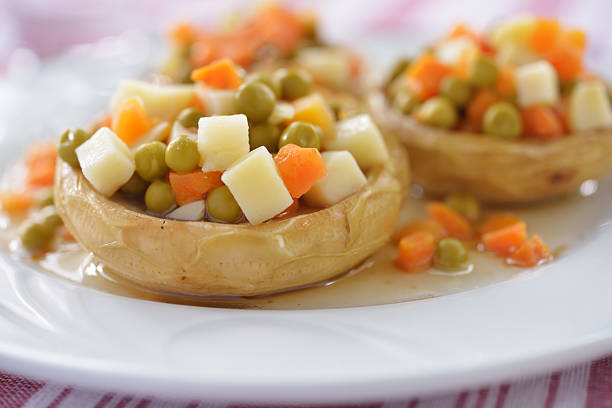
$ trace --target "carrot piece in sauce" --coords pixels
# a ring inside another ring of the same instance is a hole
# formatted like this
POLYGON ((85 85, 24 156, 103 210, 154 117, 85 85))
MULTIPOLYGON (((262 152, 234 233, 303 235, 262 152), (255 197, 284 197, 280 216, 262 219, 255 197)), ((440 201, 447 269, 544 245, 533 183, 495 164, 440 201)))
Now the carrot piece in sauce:
POLYGON ((519 266, 526 267, 530 267, 535 266, 550 258, 550 251, 548 247, 539 236, 535 235, 530 238, 509 257, 508 263, 519 266))
POLYGON ((449 237, 461 239, 470 239, 472 235, 472 227, 467 219, 443 203, 439 202, 431 202, 426 206, 427 213, 430 218, 440 223, 447 232, 449 237))
POLYGON ((489 218, 477 228, 477 234, 481 236, 487 233, 505 228, 522 222, 522 219, 515 215, 510 213, 500 213, 493 216, 489 218))
POLYGON ((486 250, 502 256, 510 256, 519 248, 524 244, 527 239, 526 223, 520 222, 504 228, 485 233, 481 238, 481 242, 486 250))
POLYGON ((408 272, 414 272, 429 268, 432 264, 435 251, 435 243, 434 238, 430 233, 424 232, 415 232, 404 237, 399 241, 396 265, 408 272))
POLYGON ((210 172, 204 172, 200 170, 193 170, 195 171, 181 173, 173 172, 169 172, 169 181, 175 196, 176 201, 179 206, 203 199, 204 194, 205 194, 213 189, 222 185, 221 178, 222 172, 218 171, 210 172))
POLYGON ((418 232, 423 232, 430 233, 434 238, 436 242, 448 236, 448 234, 444 227, 438 221, 431 219, 423 219, 419 220, 415 220, 410 222, 405 225, 398 231, 394 234, 393 239, 394 242, 398 242, 405 236, 418 232))

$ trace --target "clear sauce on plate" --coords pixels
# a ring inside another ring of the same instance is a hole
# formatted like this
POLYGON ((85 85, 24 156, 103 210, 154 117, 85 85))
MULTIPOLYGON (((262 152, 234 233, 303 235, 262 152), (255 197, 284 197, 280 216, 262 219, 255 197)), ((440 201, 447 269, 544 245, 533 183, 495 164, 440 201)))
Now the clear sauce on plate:
MULTIPOLYGON (((542 268, 526 269, 508 266, 498 257, 474 250, 470 251, 471 269, 456 273, 432 270, 416 273, 407 273, 395 267, 396 247, 391 242, 357 267, 339 277, 304 288, 271 295, 246 298, 235 297, 219 298, 208 298, 161 293, 138 287, 120 277, 75 243, 61 244, 58 251, 49 253, 36 262, 43 272, 57 275, 83 286, 123 296, 163 302, 201 306, 264 309, 306 309, 351 307, 395 303, 435 297, 474 289, 519 276, 527 277, 542 268)), ((576 245, 599 225, 598 217, 592 216, 594 200, 590 196, 596 192, 598 184, 589 184, 583 187, 582 195, 524 207, 496 208, 490 212, 512 211, 526 220, 531 234, 537 233, 548 243, 556 258, 562 257, 565 249, 576 245), (593 220, 591 224, 585 224, 585 219, 593 220)), ((412 219, 424 216, 426 199, 414 197, 405 202, 399 226, 412 219)), ((16 222, 11 222, 5 218, 2 224, 2 240, 8 250, 16 251, 20 250, 14 239, 16 222)))

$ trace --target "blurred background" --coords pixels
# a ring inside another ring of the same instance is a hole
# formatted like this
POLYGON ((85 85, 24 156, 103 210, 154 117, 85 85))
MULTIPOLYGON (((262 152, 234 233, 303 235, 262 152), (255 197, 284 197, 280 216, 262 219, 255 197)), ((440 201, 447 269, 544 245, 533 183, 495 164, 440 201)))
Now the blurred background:
MULTIPOLYGON (((69 126, 82 126, 105 110, 111 93, 120 78, 139 76, 158 66, 168 51, 166 37, 169 27, 179 21, 189 21, 204 25, 220 26, 239 16, 251 13, 262 1, 216 0, 0 0, 0 140, 17 132, 25 139, 57 136, 61 130, 69 126), (28 109, 28 126, 23 126, 23 110, 28 109)), ((588 34, 587 64, 609 80, 612 67, 612 43, 609 30, 612 6, 609 0, 383 0, 286 0, 287 4, 299 10, 312 10, 319 16, 320 32, 326 42, 349 45, 363 54, 374 72, 383 67, 388 67, 397 56, 406 55, 446 32, 454 22, 464 22, 480 30, 504 17, 527 13, 557 17, 565 24, 584 28, 588 34)))

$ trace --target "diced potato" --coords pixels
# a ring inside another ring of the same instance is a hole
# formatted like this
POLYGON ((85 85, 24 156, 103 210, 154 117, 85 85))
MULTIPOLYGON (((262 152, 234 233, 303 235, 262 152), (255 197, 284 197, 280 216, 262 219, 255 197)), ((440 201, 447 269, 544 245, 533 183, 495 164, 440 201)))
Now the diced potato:
POLYGON ((547 105, 555 105, 559 99, 559 84, 556 72, 553 66, 548 61, 539 61, 524 65, 518 68, 515 73, 515 81, 517 89, 518 103, 520 107, 527 107, 540 104, 547 105))
POLYGON ((190 221, 197 221, 203 219, 206 213, 206 208, 204 200, 199 200, 180 206, 165 216, 168 218, 177 220, 190 221))
POLYGON ((275 104, 274 109, 268 118, 267 122, 273 125, 278 125, 284 122, 292 119, 295 113, 295 109, 292 104, 285 102, 280 101, 275 104))
POLYGON ((293 200, 277 170, 274 160, 265 147, 261 146, 251 152, 233 165, 223 173, 221 179, 229 189, 236 201, 251 224, 256 225, 274 217, 292 204, 293 200))
POLYGON ((361 169, 366 170, 376 166, 385 164, 389 159, 389 154, 383 136, 368 114, 362 114, 337 122, 334 137, 329 137, 324 145, 327 150, 346 150, 351 153, 359 165, 361 169))
POLYGON ((495 58, 496 62, 499 66, 513 66, 517 67, 523 65, 538 61, 540 57, 532 52, 525 46, 514 43, 508 43, 499 48, 495 58))
POLYGON ((106 127, 102 127, 89 139, 76 149, 76 153, 83 175, 92 185, 97 191, 106 196, 111 196, 130 179, 135 170, 135 165, 133 156, 126 144, 111 130, 106 127))
POLYGON ((442 63, 451 66, 456 65, 460 60, 462 56, 466 54, 473 55, 479 53, 479 47, 472 39, 464 37, 458 37, 441 43, 441 44, 436 47, 435 52, 436 58, 442 63))
POLYGON ((333 112, 325 100, 318 94, 312 94, 298 99, 294 101, 295 113, 291 121, 302 121, 311 123, 320 127, 326 137, 330 135, 333 129, 335 122, 335 118, 333 112))
POLYGON ((359 167, 355 159, 349 151, 326 151, 321 153, 327 169, 327 176, 315 183, 305 195, 304 198, 307 204, 317 207, 328 207, 359 191, 366 185, 367 181, 365 176, 359 167))
POLYGON ((316 80, 330 86, 341 88, 348 86, 350 83, 350 69, 351 64, 349 55, 344 51, 327 47, 309 47, 299 51, 296 58, 297 64, 303 67, 311 73, 316 80))
POLYGON ((236 113, 234 102, 234 98, 235 90, 221 90, 208 88, 202 85, 198 85, 196 89, 196 93, 206 110, 206 114, 210 116, 215 115, 231 115, 236 113))
POLYGON ((195 85, 158 85, 136 80, 124 80, 119 83, 117 91, 111 100, 111 112, 115 113, 123 101, 131 97, 137 96, 142 99, 145 110, 150 117, 166 121, 171 121, 175 120, 179 113, 190 104, 195 95, 195 85))
POLYGON ((510 43, 526 46, 528 40, 534 27, 536 19, 532 16, 520 16, 505 21, 496 26, 490 34, 491 44, 498 49, 510 43))
POLYGON ((569 104, 569 119, 572 130, 577 131, 583 131, 608 127, 612 127, 612 109, 605 85, 599 81, 589 81, 578 83, 572 92, 569 104))
POLYGON ((249 130, 247 118, 244 114, 204 117, 200 118, 198 129, 198 145, 203 165, 203 171, 221 171, 225 170, 236 161, 245 155, 249 153, 249 130))

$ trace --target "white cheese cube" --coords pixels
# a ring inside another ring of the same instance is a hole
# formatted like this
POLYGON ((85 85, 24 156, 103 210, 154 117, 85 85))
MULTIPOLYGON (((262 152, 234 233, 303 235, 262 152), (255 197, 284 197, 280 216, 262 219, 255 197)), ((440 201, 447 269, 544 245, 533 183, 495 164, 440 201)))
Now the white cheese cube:
POLYGON ((204 199, 198 201, 192 202, 179 207, 174 210, 165 216, 168 218, 177 220, 190 221, 197 221, 203 219, 206 213, 206 208, 204 199))
POLYGON ((111 196, 130 179, 135 170, 135 165, 133 156, 126 144, 111 130, 106 127, 102 127, 89 139, 81 145, 75 151, 84 177, 88 180, 97 191, 106 196, 111 196))
POLYGON ((572 130, 577 131, 583 131, 608 127, 612 127, 612 109, 605 85, 599 81, 589 81, 578 83, 572 92, 569 104, 569 119, 572 130))
POLYGON ((256 225, 272 218, 286 209, 292 204, 293 200, 277 170, 274 160, 265 147, 261 146, 234 164, 222 174, 221 180, 227 186, 250 223, 256 225))
POLYGON ((347 53, 340 50, 326 47, 311 47, 302 49, 296 57, 297 64, 307 70, 319 81, 338 88, 346 87, 350 82, 351 77, 350 72, 351 66, 350 57, 347 53))
POLYGON ((111 100, 111 112, 115 113, 126 99, 136 96, 142 98, 144 109, 150 117, 172 122, 184 108, 188 107, 195 95, 195 85, 158 85, 136 80, 124 80, 119 83, 117 91, 111 100))
POLYGON ((198 145, 203 165, 203 171, 222 171, 227 169, 233 163, 245 155, 249 153, 249 130, 247 118, 244 114, 233 115, 205 117, 200 118, 198 128, 198 145))
POLYGON ((201 85, 197 86, 196 93, 206 110, 206 114, 210 116, 217 115, 231 115, 236 113, 234 101, 235 90, 223 90, 207 88, 201 85))
POLYGON ((389 159, 389 154, 383 136, 368 114, 362 114, 337 122, 334 137, 325 140, 325 148, 329 150, 345 150, 349 151, 363 170, 369 169, 373 167, 385 164, 389 159))
POLYGON ((547 105, 555 105, 559 99, 559 84, 556 72, 553 66, 548 61, 538 61, 521 66, 517 69, 515 75, 515 81, 517 89, 518 103, 520 107, 527 107, 540 104, 547 105))
POLYGON ((458 63, 464 54, 473 55, 478 54, 479 48, 477 44, 472 39, 465 37, 458 37, 443 42, 436 47, 435 54, 437 59, 444 64, 452 66, 458 63))
POLYGON ((327 176, 315 183, 305 195, 304 198, 309 205, 317 207, 328 207, 333 205, 362 189, 367 184, 367 179, 359 167, 354 157, 347 151, 326 151, 321 153, 327 169, 327 176))
POLYGON ((290 103, 279 101, 275 104, 274 109, 268 118, 267 122, 273 125, 278 125, 284 122, 292 119, 295 114, 295 110, 294 106, 290 103))

